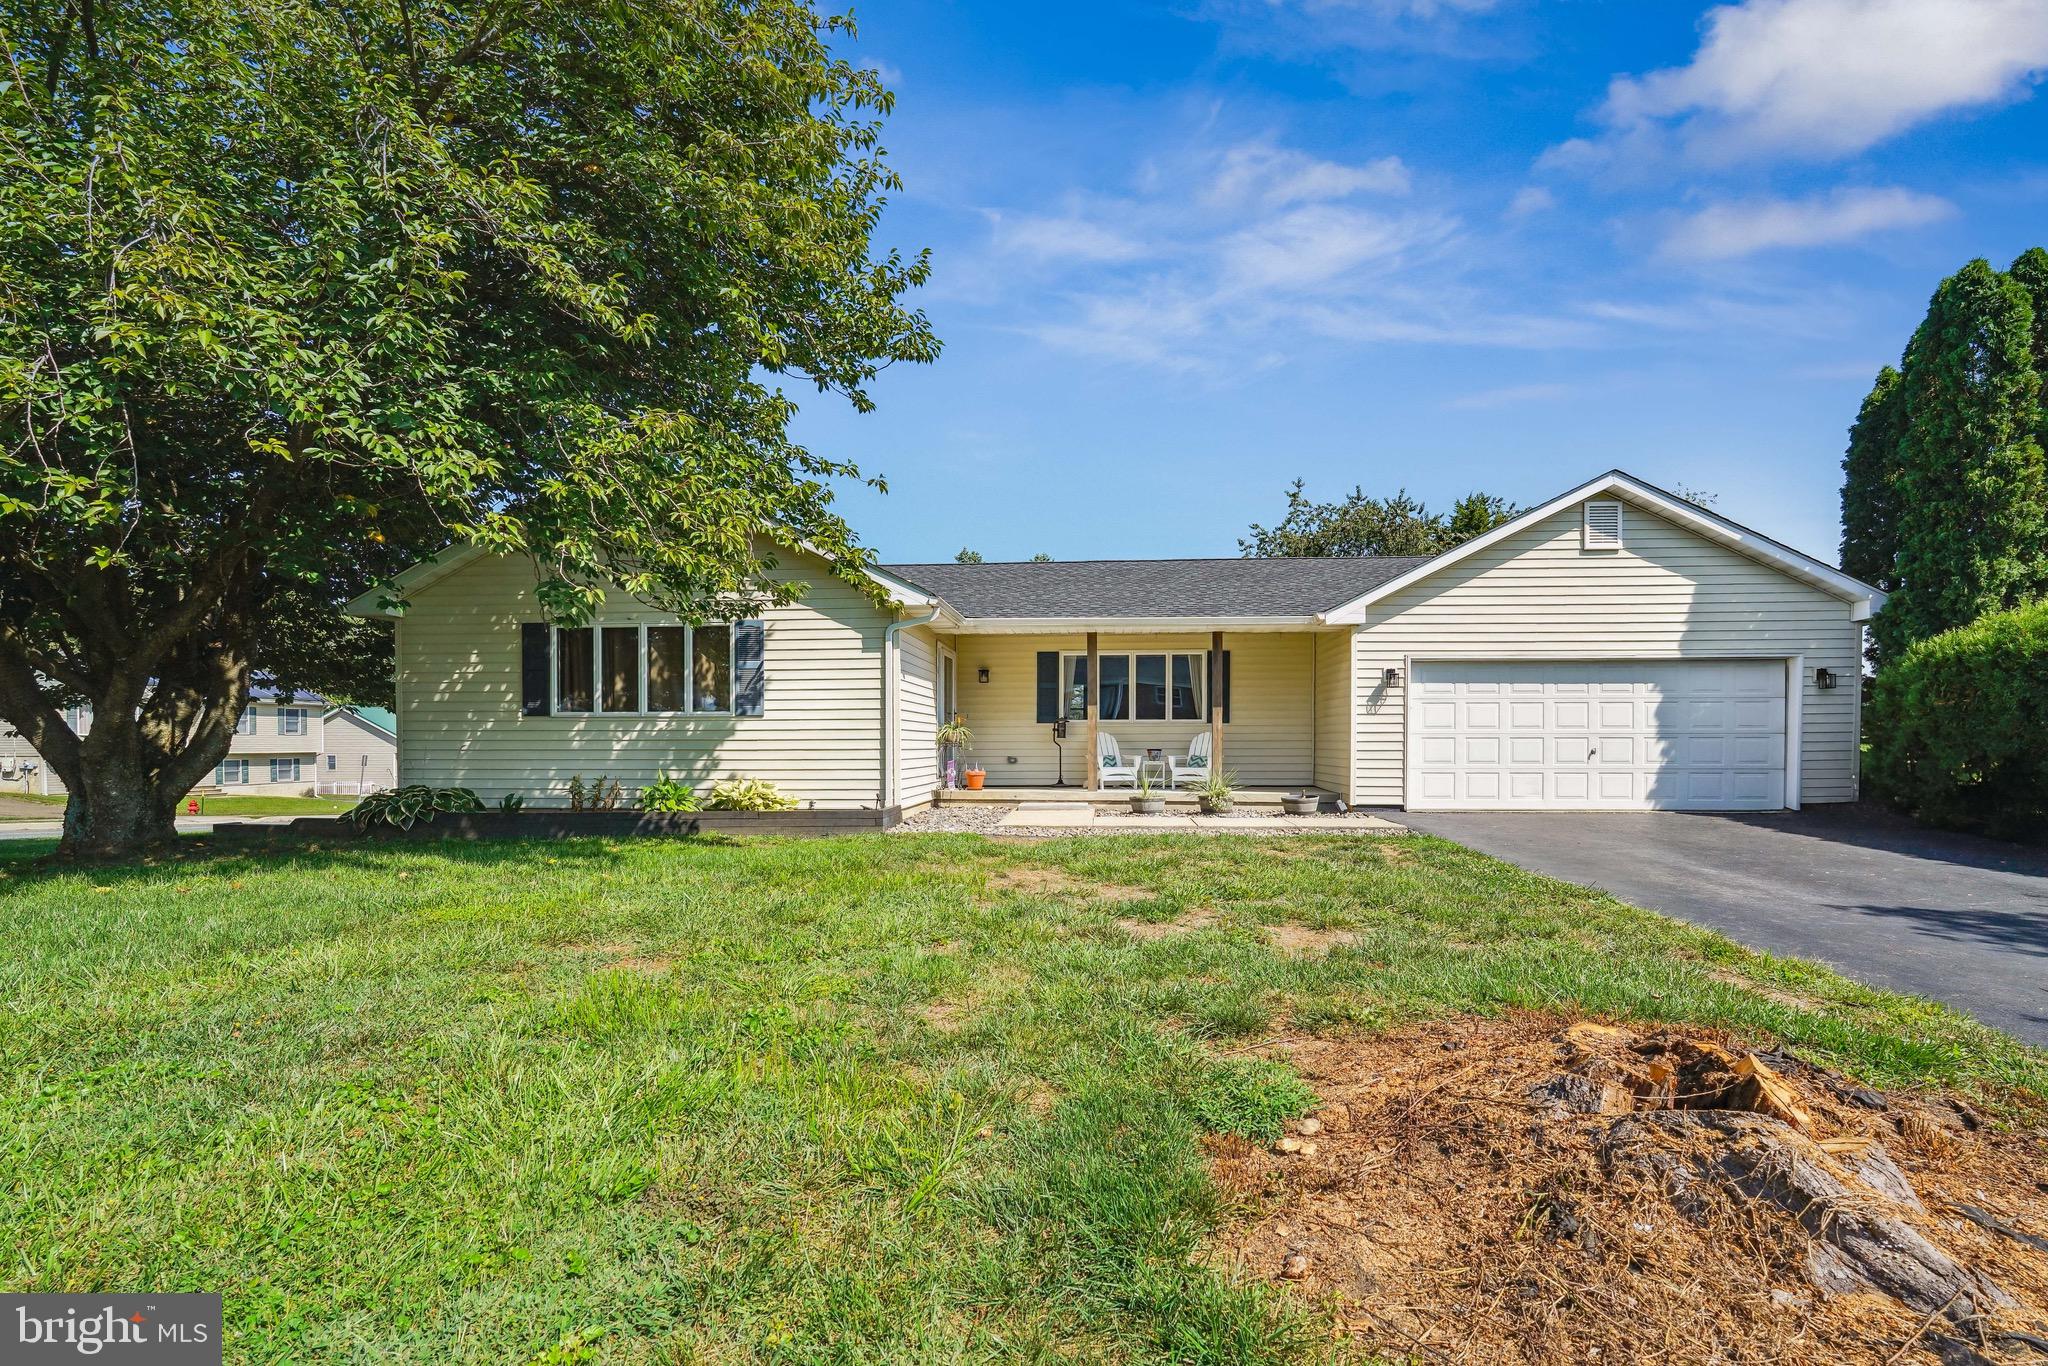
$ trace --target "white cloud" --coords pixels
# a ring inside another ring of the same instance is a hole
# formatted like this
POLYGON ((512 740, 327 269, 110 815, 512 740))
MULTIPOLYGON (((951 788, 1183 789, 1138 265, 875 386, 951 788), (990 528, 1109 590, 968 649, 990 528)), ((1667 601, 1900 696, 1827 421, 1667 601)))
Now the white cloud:
POLYGON ((1277 208, 1296 203, 1345 199, 1363 193, 1406 195, 1411 189, 1411 175, 1399 156, 1386 156, 1358 166, 1334 162, 1264 142, 1249 142, 1227 149, 1205 197, 1210 205, 1229 208, 1261 204, 1277 208))
POLYGON ((1526 186, 1517 192, 1508 206, 1507 215, 1511 218, 1525 218, 1546 212, 1556 207, 1556 199, 1553 191, 1541 186, 1526 186))
POLYGON ((1389 216, 1331 205, 1298 208, 1229 236, 1219 245, 1223 277, 1235 288, 1296 290, 1324 286, 1369 263, 1391 265, 1415 249, 1437 245, 1449 239, 1457 229, 1453 220, 1431 215, 1389 216))
POLYGON ((1469 393, 1450 400, 1445 405, 1448 409, 1479 410, 1534 402, 1553 401, 1571 397, 1575 392, 1570 386, 1553 383, 1532 383, 1490 389, 1469 393))
POLYGON ((886 86, 893 90, 902 84, 903 74, 900 68, 880 58, 870 57, 862 60, 859 64, 862 68, 872 71, 886 86))
POLYGON ((1811 247, 1849 241, 1875 232, 1920 226, 1952 216, 1955 206, 1940 198, 1897 187, 1842 190, 1800 199, 1753 199, 1713 203, 1680 220, 1664 238, 1660 250, 1667 258, 1718 262, 1770 249, 1811 247))
POLYGON ((1590 169, 1681 154, 1711 163, 1774 155, 1816 159, 1853 154, 1943 113, 2023 99, 2048 67, 2048 4, 2040 0, 1740 0, 1708 11, 1701 44, 1687 65, 1614 79, 1599 114, 1604 133, 1559 144, 1539 164, 1560 169, 1590 169))
POLYGON ((1054 261, 1109 262, 1129 260, 1145 254, 1144 246, 1114 228, 1071 213, 1060 215, 1008 215, 991 212, 992 241, 998 252, 1054 261))

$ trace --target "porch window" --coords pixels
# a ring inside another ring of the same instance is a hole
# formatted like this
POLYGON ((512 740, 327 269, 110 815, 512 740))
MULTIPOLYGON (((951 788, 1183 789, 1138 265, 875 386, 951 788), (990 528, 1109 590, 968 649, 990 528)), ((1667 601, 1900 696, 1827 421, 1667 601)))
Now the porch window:
POLYGON ((691 631, 693 688, 691 710, 701 712, 723 712, 731 709, 731 629, 728 624, 702 626, 691 631))
POLYGON ((733 705, 731 626, 720 622, 699 627, 668 623, 647 625, 605 625, 555 629, 555 713, 564 714, 658 715, 683 713, 729 714, 733 705))
POLYGON ((640 628, 636 626, 602 628, 602 709, 607 712, 636 712, 640 710, 640 628))
MULTIPOLYGON (((1104 721, 1155 720, 1203 720, 1205 713, 1206 652, 1101 652, 1097 656, 1101 673, 1099 718, 1104 721)), ((1082 720, 1086 717, 1087 655, 1070 653, 1063 659, 1063 695, 1069 720, 1082 720)))

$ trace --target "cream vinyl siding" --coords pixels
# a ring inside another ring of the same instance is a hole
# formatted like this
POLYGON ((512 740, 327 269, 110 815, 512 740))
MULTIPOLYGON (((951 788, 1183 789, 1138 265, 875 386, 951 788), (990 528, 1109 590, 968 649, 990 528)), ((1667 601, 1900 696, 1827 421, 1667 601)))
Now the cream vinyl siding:
POLYGON ((303 698, 291 704, 260 701, 249 704, 254 713, 254 734, 233 734, 228 756, 255 760, 273 755, 286 756, 311 754, 319 751, 323 743, 323 714, 329 703, 303 698), (304 717, 304 728, 297 734, 284 735, 279 733, 279 711, 286 706, 300 710, 304 717))
MULTIPOLYGON (((1310 633, 1226 633, 1225 647, 1232 657, 1232 716, 1225 728, 1221 766, 1246 785, 1310 784, 1314 767, 1314 641, 1310 633)), ((1038 651, 1085 652, 1085 632, 1053 635, 957 635, 959 707, 975 738, 968 755, 986 767, 990 786, 1041 786, 1053 783, 1058 769, 1051 725, 1036 722, 1036 658, 1038 651), (977 682, 982 667, 990 670, 990 683, 977 682)), ((1206 721, 1127 721, 1101 722, 1126 752, 1155 746, 1183 755, 1190 738, 1209 727, 1206 721)), ((1103 653, 1206 651, 1211 643, 1208 633, 1101 634, 1098 649, 1103 653)), ((1071 785, 1082 785, 1090 764, 1085 723, 1076 721, 1065 744, 1065 779, 1071 785)))
POLYGON ((0 795, 15 793, 35 795, 62 795, 68 792, 63 782, 28 741, 12 728, 0 728, 0 795), (36 770, 32 773, 26 770, 31 766, 36 770))
POLYGON ((395 738, 344 709, 325 718, 323 750, 317 758, 316 783, 323 793, 340 789, 339 795, 353 795, 395 786, 397 767, 395 738), (337 762, 331 771, 327 766, 328 755, 333 755, 337 762))
POLYGON ((1315 681, 1315 720, 1314 785, 1349 799, 1352 731, 1349 714, 1352 689, 1351 630, 1318 631, 1312 638, 1315 681))
POLYGON ((938 640, 930 628, 920 626, 900 631, 897 636, 899 678, 898 699, 898 801, 906 809, 929 804, 939 785, 939 765, 936 745, 938 640))
MULTIPOLYGON (((765 612, 764 716, 522 716, 520 624, 544 619, 533 596, 532 566, 517 558, 482 556, 417 593, 397 630, 399 765, 401 782, 467 786, 490 802, 510 791, 547 805, 564 802, 570 777, 617 779, 630 795, 664 770, 700 788, 726 777, 769 779, 799 800, 825 810, 874 807, 880 792, 883 611, 820 563, 786 555, 783 574, 811 585, 801 603, 765 612)), ((667 617, 613 592, 599 615, 602 623, 660 622, 667 617)))
POLYGON ((1804 656, 1799 684, 1803 705, 1800 794, 1802 802, 1846 801, 1856 796, 1862 628, 1850 618, 1850 604, 1625 501, 1621 550, 1583 551, 1581 507, 1568 508, 1372 606, 1354 638, 1354 801, 1398 806, 1403 800, 1404 736, 1409 686, 1388 690, 1381 681, 1383 669, 1405 667, 1407 658, 1534 659, 1652 659, 1804 656), (1822 692, 1812 682, 1816 667, 1830 668, 1843 680, 1838 688, 1822 692))

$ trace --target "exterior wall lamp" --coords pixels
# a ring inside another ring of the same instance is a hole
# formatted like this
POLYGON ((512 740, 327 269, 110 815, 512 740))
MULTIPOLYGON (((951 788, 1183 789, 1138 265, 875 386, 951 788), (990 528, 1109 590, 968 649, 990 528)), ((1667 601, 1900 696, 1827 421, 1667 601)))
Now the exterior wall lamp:
POLYGON ((977 671, 977 679, 979 683, 986 684, 990 682, 990 669, 987 667, 980 667, 977 671))
POLYGON ((1390 689, 1402 686, 1403 677, 1401 669, 1397 667, 1387 667, 1383 672, 1383 684, 1390 689))
POLYGON ((1838 686, 1838 675, 1832 670, 1825 668, 1817 668, 1814 673, 1816 687, 1822 690, 1832 690, 1838 686))

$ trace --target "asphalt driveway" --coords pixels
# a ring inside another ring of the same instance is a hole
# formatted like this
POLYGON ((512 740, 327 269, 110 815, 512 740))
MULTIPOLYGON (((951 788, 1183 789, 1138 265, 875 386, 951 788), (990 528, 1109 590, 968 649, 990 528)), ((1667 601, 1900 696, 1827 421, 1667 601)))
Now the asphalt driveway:
POLYGON ((1889 814, 1858 807, 1817 807, 1807 811, 1751 815, 1660 813, 1401 813, 1395 818, 1418 831, 1448 838, 1535 871, 1607 891, 1623 900, 1719 930, 1747 946, 1824 962, 1861 981, 1938 999, 2029 1042, 2048 1046, 2048 851, 1922 829, 1889 814))

